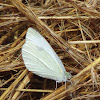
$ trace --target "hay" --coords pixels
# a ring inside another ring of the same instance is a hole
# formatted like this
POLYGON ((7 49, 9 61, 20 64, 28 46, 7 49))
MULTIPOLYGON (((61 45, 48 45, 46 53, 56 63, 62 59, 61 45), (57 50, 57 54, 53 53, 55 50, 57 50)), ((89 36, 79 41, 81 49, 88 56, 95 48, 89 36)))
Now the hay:
POLYGON ((0 100, 31 100, 29 99, 35 100, 39 99, 44 100, 67 100, 71 99, 75 100, 82 99, 91 99, 89 100, 99 99, 100 93, 99 83, 100 81, 100 64, 100 29, 99 25, 100 25, 100 0, 77 0, 79 1, 73 0, 4 0, 6 1, 1 0, 0 5, 0 88, 0 100), (67 82, 66 85, 67 89, 65 89, 65 85, 58 84, 58 89, 55 90, 55 82, 51 80, 45 79, 34 75, 25 68, 22 58, 21 53, 21 48, 25 41, 25 35, 28 27, 32 27, 38 30, 48 41, 62 60, 65 67, 67 71, 71 72, 72 75, 71 82, 67 82))

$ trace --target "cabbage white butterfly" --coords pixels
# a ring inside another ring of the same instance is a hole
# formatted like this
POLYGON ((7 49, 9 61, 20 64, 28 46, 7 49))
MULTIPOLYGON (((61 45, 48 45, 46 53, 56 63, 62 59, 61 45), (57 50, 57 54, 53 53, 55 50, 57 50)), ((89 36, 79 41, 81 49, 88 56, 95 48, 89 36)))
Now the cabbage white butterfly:
POLYGON ((69 81, 67 80, 71 78, 71 74, 68 72, 66 72, 66 71, 63 64, 55 52, 49 44, 45 39, 39 32, 34 29, 30 27, 27 32, 26 37, 26 41, 22 48, 22 55, 24 63, 27 69, 37 75, 41 77, 51 79, 56 81, 57 82, 64 82, 69 81))

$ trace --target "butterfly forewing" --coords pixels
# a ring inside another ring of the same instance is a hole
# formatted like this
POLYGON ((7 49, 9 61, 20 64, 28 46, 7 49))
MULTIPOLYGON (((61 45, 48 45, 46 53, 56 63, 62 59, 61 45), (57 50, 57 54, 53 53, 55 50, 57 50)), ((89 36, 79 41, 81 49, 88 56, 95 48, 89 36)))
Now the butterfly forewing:
POLYGON ((27 33, 26 40, 29 41, 33 41, 34 43, 35 44, 39 47, 43 48, 43 49, 49 53, 53 58, 60 66, 62 68, 63 68, 64 71, 65 69, 61 61, 55 52, 49 44, 40 33, 32 28, 29 28, 28 31, 28 35, 27 33))

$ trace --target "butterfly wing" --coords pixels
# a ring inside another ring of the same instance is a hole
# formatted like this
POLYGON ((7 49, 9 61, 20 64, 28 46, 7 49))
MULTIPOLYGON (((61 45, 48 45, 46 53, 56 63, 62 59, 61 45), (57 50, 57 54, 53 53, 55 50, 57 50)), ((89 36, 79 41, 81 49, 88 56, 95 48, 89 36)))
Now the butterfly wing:
POLYGON ((42 48, 52 56, 56 63, 58 63, 61 68, 61 69, 65 70, 65 69, 61 61, 55 52, 50 45, 39 32, 34 29, 30 27, 28 30, 26 37, 26 42, 31 41, 33 41, 35 45, 36 44, 38 47, 42 48))
POLYGON ((54 69, 51 68, 51 70, 48 66, 48 65, 50 62, 47 63, 48 59, 49 59, 51 58, 47 55, 49 54, 44 53, 46 52, 40 48, 37 48, 37 46, 30 42, 29 41, 27 45, 27 43, 23 46, 22 53, 23 59, 25 64, 29 71, 31 71, 37 75, 41 76, 42 77, 52 79, 52 76, 54 80, 57 80, 56 73, 50 74, 52 73, 54 69))
POLYGON ((25 64, 29 71, 31 71, 37 75, 38 75, 42 77, 52 79, 60 82, 61 81, 65 79, 63 79, 65 74, 64 71, 65 73, 65 69, 61 61, 57 55, 49 44, 40 33, 33 29, 34 28, 29 28, 27 32, 26 39, 26 41, 22 48, 22 56, 25 64))

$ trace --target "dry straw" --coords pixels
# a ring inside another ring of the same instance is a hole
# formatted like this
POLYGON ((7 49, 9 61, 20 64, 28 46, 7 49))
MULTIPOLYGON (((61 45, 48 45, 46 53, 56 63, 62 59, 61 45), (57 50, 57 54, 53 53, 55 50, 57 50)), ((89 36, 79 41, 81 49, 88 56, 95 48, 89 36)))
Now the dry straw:
POLYGON ((79 1, 73 0, 33 0, 19 0, 4 0, 6 1, 1 0, 0 7, 0 64, 0 100, 19 100, 17 99, 24 100, 36 99, 47 100, 63 100, 63 99, 67 100, 71 99, 75 100, 82 99, 99 99, 100 89, 99 90, 100 74, 100 36, 100 0, 77 0, 79 1), (65 85, 59 84, 59 88, 55 90, 55 85, 54 81, 43 79, 38 77, 34 75, 25 68, 21 55, 21 48, 25 41, 24 39, 26 32, 27 28, 30 26, 37 29, 47 39, 50 44, 54 49, 63 62, 67 71, 72 72, 70 73, 74 76, 71 78, 72 84, 68 81, 66 85, 67 89, 65 89, 65 85))

